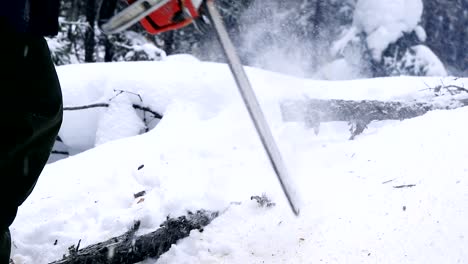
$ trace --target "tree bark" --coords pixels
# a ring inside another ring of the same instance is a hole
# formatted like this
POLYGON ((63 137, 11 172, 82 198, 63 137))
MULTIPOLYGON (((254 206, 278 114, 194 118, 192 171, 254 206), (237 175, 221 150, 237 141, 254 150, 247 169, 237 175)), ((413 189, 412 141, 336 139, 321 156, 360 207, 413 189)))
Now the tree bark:
POLYGON ((86 11, 86 18, 88 23, 88 27, 85 34, 85 62, 94 62, 95 60, 94 56, 96 44, 95 38, 95 34, 94 30, 96 19, 96 0, 87 0, 86 11))
POLYGON ((196 229, 202 231, 212 220, 218 216, 218 212, 210 212, 202 210, 195 213, 190 213, 186 216, 166 220, 156 231, 140 236, 134 236, 139 227, 139 222, 136 222, 133 228, 126 233, 118 237, 115 237, 103 242, 95 244, 79 250, 79 242, 77 247, 73 246, 69 248, 70 254, 61 260, 53 262, 49 264, 131 264, 139 262, 149 258, 158 258, 170 249, 171 245, 176 243, 180 239, 187 237, 191 231, 196 229))
POLYGON ((451 104, 443 106, 427 102, 397 102, 387 101, 365 100, 359 101, 331 99, 327 100, 319 99, 308 99, 304 100, 295 100, 285 101, 280 105, 283 122, 303 122, 309 127, 313 128, 317 134, 321 122, 346 121, 352 125, 351 132, 351 139, 363 132, 369 123, 373 121, 390 120, 400 120, 412 118, 422 115, 432 110, 448 109, 452 109, 468 105, 468 99, 460 100, 453 100, 451 104))
POLYGON ((115 49, 114 46, 112 42, 108 36, 105 36, 104 42, 105 52, 104 58, 104 62, 112 62, 115 52, 114 53, 115 49))
MULTIPOLYGON (((117 0, 102 0, 101 3, 99 10, 98 26, 100 27, 110 19, 115 13, 115 12, 117 5, 117 0)), ((105 51, 104 58, 104 62, 112 62, 115 52, 115 48, 112 41, 110 36, 103 36, 104 45, 105 51)))

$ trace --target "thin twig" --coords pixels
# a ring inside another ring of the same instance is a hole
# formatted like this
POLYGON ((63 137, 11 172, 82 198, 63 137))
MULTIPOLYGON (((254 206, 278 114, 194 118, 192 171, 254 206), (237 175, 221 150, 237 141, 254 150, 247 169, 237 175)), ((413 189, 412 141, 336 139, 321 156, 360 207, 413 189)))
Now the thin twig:
POLYGON ((117 97, 125 92, 126 91, 120 90, 119 92, 109 99, 109 102, 116 98, 117 97))
POLYGON ((390 180, 385 181, 381 184, 386 184, 391 182, 395 180, 396 179, 392 179, 390 180))
POLYGON ((124 93, 128 93, 134 95, 138 97, 143 104, 143 100, 140 94, 124 90, 118 89, 114 89, 115 92, 122 92, 119 94, 124 93))
POLYGON ((52 150, 51 153, 53 154, 64 155, 69 156, 69 153, 66 151, 62 151, 52 150))
POLYGON ((398 189, 403 188, 411 188, 416 186, 416 184, 407 184, 409 185, 404 185, 394 186, 392 187, 398 189))
POLYGON ((461 86, 453 85, 446 85, 448 86, 443 87, 448 89, 451 88, 455 88, 457 91, 466 92, 468 93, 468 89, 465 88, 461 86))

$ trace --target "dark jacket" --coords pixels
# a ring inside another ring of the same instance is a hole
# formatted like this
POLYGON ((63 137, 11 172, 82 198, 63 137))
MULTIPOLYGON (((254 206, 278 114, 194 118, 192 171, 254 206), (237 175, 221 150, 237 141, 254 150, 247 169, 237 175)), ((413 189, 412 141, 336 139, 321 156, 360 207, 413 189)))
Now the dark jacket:
POLYGON ((7 25, 12 30, 19 33, 27 33, 44 36, 52 36, 57 34, 59 26, 58 23, 60 0, 0 0, 0 22, 7 25))

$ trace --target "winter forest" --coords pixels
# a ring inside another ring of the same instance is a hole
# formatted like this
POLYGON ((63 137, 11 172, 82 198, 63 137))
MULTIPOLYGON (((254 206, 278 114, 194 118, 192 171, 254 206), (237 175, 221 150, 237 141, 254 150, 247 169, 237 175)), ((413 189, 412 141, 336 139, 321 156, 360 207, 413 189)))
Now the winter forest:
POLYGON ((11 227, 11 264, 43 264, 94 263, 136 264, 355 263, 468 263, 468 85, 468 0, 214 0, 243 65, 237 65, 238 72, 245 70, 244 88, 251 84, 258 112, 263 112, 265 124, 256 126, 232 73, 211 24, 200 19, 181 29, 150 36, 139 23, 118 34, 104 35, 100 27, 105 17, 111 16, 128 7, 126 0, 117 0, 114 7, 105 0, 61 0, 60 33, 47 39, 62 91, 63 119, 52 153, 31 194, 20 207, 11 227), (277 152, 268 152, 267 146, 277 146, 277 152))
MULTIPOLYGON (((447 75, 468 76, 468 53, 465 46, 468 41, 468 0, 437 0, 382 2, 347 0, 310 0, 266 1, 244 0, 240 1, 218 0, 225 21, 244 64, 289 74, 329 80, 402 75, 421 76, 447 75)), ((126 1, 119 0, 116 9, 104 10, 107 6, 102 4, 102 0, 62 0, 61 31, 59 37, 49 40, 56 64, 61 65, 73 63, 92 62, 158 60, 163 56, 175 54, 191 54, 202 60, 218 61, 222 60, 212 32, 193 25, 181 30, 154 36, 148 34, 138 25, 121 34, 109 36, 103 35, 97 27, 100 13, 114 13, 126 6, 126 1)))

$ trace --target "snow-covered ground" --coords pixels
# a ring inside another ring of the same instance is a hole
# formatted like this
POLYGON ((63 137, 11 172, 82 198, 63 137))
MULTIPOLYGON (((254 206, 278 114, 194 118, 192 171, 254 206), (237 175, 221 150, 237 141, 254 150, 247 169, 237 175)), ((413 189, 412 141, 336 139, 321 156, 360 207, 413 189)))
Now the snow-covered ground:
POLYGON ((188 56, 173 56, 159 62, 96 64, 63 66, 58 69, 64 92, 65 106, 74 106, 106 102, 113 97, 109 108, 96 108, 66 113, 60 136, 74 152, 86 151, 47 166, 31 196, 20 209, 17 219, 11 228, 13 239, 13 258, 16 263, 46 263, 59 259, 68 252, 67 248, 81 240, 82 247, 122 234, 137 220, 141 221, 140 233, 152 232, 168 216, 184 215, 187 210, 207 209, 225 211, 201 232, 194 231, 158 260, 144 263, 445 263, 468 263, 468 139, 467 108, 432 112, 420 117, 402 121, 375 122, 353 141, 348 140, 349 132, 346 123, 324 123, 318 135, 300 123, 286 123, 281 120, 279 102, 287 99, 318 98, 401 100, 431 100, 432 92, 426 88, 443 83, 468 86, 468 79, 407 77, 328 82, 296 78, 251 68, 247 71, 301 197, 301 215, 296 218, 290 210, 245 110, 227 66, 222 64, 200 62, 188 56), (149 133, 137 135, 144 126, 130 104, 142 102, 134 93, 140 95, 144 105, 164 114, 164 118, 149 133), (277 204, 271 208, 262 208, 249 198, 264 193, 277 204), (146 190, 145 199, 134 199, 134 193, 146 190), (410 188, 393 188, 402 185, 415 185, 410 188), (119 96, 115 90, 127 91, 119 96))

